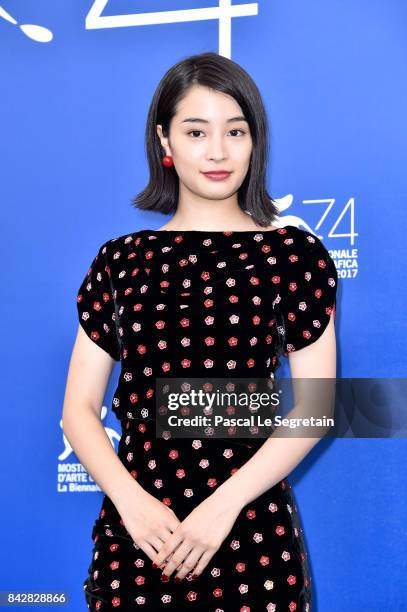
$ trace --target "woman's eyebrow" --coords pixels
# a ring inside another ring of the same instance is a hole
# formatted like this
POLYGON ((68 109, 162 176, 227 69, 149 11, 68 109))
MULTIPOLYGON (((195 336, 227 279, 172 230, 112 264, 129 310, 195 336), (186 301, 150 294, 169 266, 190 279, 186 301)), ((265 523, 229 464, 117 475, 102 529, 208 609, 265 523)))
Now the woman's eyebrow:
MULTIPOLYGON (((205 123, 207 124, 211 122, 207 120, 206 119, 194 117, 190 117, 185 119, 180 123, 188 122, 193 123, 205 123)), ((227 123, 239 121, 243 121, 247 122, 247 120, 242 116, 237 116, 235 117, 230 118, 225 122, 227 123)))

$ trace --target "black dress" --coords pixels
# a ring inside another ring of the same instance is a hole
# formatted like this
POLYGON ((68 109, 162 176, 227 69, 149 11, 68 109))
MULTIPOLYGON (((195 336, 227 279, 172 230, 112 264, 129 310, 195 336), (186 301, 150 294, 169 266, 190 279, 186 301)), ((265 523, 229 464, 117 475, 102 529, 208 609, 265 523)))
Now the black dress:
MULTIPOLYGON (((230 439, 174 439, 155 436, 154 387, 155 377, 200 376, 273 377, 280 364, 279 357, 302 348, 319 339, 335 310, 338 274, 329 253, 317 236, 291 225, 277 230, 261 231, 142 230, 109 240, 101 246, 78 290, 77 303, 80 323, 90 338, 122 365, 111 408, 120 421, 122 433, 117 454, 127 470, 151 494, 172 508, 181 521, 207 496, 251 457, 258 447, 230 439)), ((160 580, 161 570, 152 568, 150 558, 132 541, 113 502, 105 495, 92 531, 93 550, 84 589, 88 610, 157 610, 214 612, 311 611, 311 579, 299 516, 289 480, 285 478, 242 509, 231 531, 199 577, 192 581, 190 573, 178 583, 160 580)))

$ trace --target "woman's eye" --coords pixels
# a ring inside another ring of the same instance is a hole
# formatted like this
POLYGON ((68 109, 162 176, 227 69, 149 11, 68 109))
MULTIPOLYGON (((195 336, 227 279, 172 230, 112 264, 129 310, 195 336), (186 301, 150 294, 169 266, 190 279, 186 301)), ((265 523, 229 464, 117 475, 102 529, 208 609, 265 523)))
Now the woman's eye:
MULTIPOLYGON (((187 135, 192 134, 197 134, 204 133, 200 130, 193 130, 187 133, 189 134, 187 135)), ((240 133, 245 134, 245 132, 243 130, 239 129, 232 129, 234 130, 230 130, 230 132, 242 132, 240 133)))

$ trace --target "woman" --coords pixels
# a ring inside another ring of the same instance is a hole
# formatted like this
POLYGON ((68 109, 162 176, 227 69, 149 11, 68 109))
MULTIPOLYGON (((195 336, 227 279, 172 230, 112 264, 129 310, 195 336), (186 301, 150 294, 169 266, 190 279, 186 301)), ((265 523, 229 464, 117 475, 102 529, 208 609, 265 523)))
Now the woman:
POLYGON ((311 610, 311 579, 299 516, 287 476, 321 438, 270 437, 260 440, 180 438, 155 433, 155 379, 165 377, 254 377, 273 380, 281 354, 288 355, 292 378, 336 378, 336 357, 334 322, 337 276, 334 263, 317 237, 293 226, 278 227, 277 210, 265 188, 267 148, 267 121, 261 97, 250 76, 237 64, 212 52, 184 59, 169 70, 157 88, 149 111, 146 140, 151 176, 148 186, 134 201, 137 208, 175 214, 160 230, 145 229, 108 240, 100 247, 78 291, 77 302, 80 323, 70 365, 63 414, 64 431, 81 462, 106 494, 92 532, 94 547, 84 589, 89 610, 197 610, 208 612, 307 611, 311 610), (112 406, 123 428, 117 456, 100 422, 100 408, 113 364, 120 359, 122 367, 112 406))

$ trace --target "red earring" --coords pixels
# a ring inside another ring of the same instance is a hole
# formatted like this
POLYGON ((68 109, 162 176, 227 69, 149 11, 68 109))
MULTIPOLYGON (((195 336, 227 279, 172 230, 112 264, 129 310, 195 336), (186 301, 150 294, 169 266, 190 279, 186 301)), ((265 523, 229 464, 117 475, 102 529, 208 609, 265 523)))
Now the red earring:
POLYGON ((162 164, 166 167, 170 167, 173 166, 173 160, 172 156, 166 155, 165 155, 162 160, 162 164))

